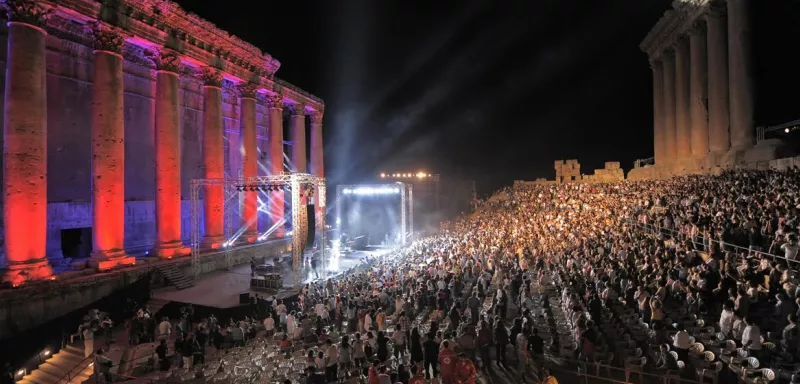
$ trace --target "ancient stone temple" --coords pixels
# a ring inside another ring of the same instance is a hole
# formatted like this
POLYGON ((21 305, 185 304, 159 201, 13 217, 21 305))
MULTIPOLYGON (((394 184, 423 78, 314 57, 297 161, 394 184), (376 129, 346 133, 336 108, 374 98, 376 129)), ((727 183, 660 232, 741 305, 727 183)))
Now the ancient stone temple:
POLYGON ((672 173, 682 173, 740 164, 770 154, 755 148, 753 59, 751 49, 751 27, 748 0, 676 0, 672 6, 655 25, 639 47, 649 56, 653 77, 654 129, 654 152, 656 166, 672 173))
MULTIPOLYGON (((322 115, 323 101, 275 77, 281 63, 276 59, 166 0, 4 0, 7 21, 0 30, 0 41, 7 47, 0 59, 5 70, 3 101, 3 246, 6 281, 17 284, 30 279, 50 279, 54 265, 65 255, 66 249, 90 250, 90 266, 103 270, 135 262, 130 255, 148 252, 166 258, 185 254, 189 230, 189 188, 191 179, 258 176, 284 172, 284 146, 288 143, 293 171, 323 175, 322 115)), ((209 187, 205 192, 203 219, 204 247, 215 248, 223 239, 221 207, 225 198, 223 191, 209 187)), ((246 197, 242 215, 253 220, 250 233, 271 224, 257 209, 255 197, 246 197)), ((280 220, 285 210, 275 206, 272 218, 280 220)), ((272 192, 280 200, 284 192, 272 192)))

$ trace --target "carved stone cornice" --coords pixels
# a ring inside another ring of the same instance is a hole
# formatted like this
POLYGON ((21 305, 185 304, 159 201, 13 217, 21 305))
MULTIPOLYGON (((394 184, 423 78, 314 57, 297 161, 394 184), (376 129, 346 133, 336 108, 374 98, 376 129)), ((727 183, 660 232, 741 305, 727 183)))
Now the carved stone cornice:
POLYGON ((37 4, 40 2, 36 0, 3 0, 0 4, 5 17, 8 21, 24 23, 36 26, 42 28, 46 27, 47 21, 49 17, 52 13, 52 9, 43 7, 37 4))
POLYGON ((282 95, 278 94, 269 94, 267 98, 267 102, 269 109, 277 109, 282 110, 283 108, 283 99, 282 95))
POLYGON ((158 49, 148 49, 144 50, 144 56, 150 60, 151 60, 154 65, 156 70, 176 73, 180 73, 181 65, 181 60, 177 52, 168 48, 162 48, 158 49))
POLYGON ((317 111, 312 111, 312 112, 308 114, 311 124, 322 124, 323 116, 323 112, 317 111))
POLYGON ((217 68, 208 66, 201 67, 201 71, 198 75, 199 80, 201 80, 205 86, 221 87, 223 79, 223 74, 221 70, 217 68))
POLYGON ((237 83, 237 87, 239 98, 246 98, 255 99, 259 88, 259 84, 252 82, 243 82, 238 84, 237 83))
POLYGON ((93 38, 93 48, 96 50, 114 52, 112 53, 122 54, 125 40, 120 30, 114 27, 98 22, 88 24, 93 38))
POLYGON ((694 22, 704 16, 708 11, 711 0, 677 0, 673 2, 672 9, 668 10, 664 14, 649 32, 640 45, 640 49, 648 54, 651 58, 658 58, 667 47, 674 45, 677 39, 691 29, 694 22))
POLYGON ((298 104, 290 104, 287 106, 290 111, 292 116, 305 116, 305 105, 297 103, 298 104))
POLYGON ((270 56, 269 56, 266 62, 263 73, 263 76, 270 78, 273 78, 275 74, 280 67, 281 63, 276 59, 270 56))

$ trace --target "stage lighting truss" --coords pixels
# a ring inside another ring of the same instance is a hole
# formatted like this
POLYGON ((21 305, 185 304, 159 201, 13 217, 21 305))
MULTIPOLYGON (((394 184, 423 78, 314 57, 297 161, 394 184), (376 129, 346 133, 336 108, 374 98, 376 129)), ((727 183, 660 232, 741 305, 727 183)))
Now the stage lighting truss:
MULTIPOLYGON (((207 188, 220 187, 226 189, 225 197, 226 213, 230 204, 234 204, 237 211, 240 204, 239 199, 232 199, 230 195, 239 193, 260 191, 264 192, 279 191, 287 191, 291 193, 292 218, 292 245, 293 267, 295 274, 295 282, 298 286, 301 282, 300 277, 303 252, 307 244, 308 224, 307 211, 303 199, 312 199, 316 192, 316 218, 317 228, 322 229, 316 232, 321 238, 320 244, 325 244, 325 217, 326 195, 325 178, 305 173, 294 173, 284 172, 279 175, 244 178, 204 179, 195 179, 190 181, 191 195, 191 235, 192 265, 195 279, 199 276, 201 269, 200 260, 201 228, 203 224, 200 219, 203 208, 201 196, 207 188)), ((225 215, 225 237, 226 241, 234 235, 232 220, 225 215)), ((232 267, 231 253, 235 247, 223 247, 228 267, 232 267)), ((322 260, 324 266, 325 260, 324 247, 322 247, 322 260)))
POLYGON ((341 233, 342 199, 345 195, 349 196, 353 195, 360 196, 400 194, 401 200, 401 232, 403 235, 401 239, 402 244, 406 244, 409 233, 413 234, 413 189, 412 185, 400 182, 388 184, 366 185, 341 185, 337 186, 336 202, 336 211, 337 213, 336 224, 341 233))

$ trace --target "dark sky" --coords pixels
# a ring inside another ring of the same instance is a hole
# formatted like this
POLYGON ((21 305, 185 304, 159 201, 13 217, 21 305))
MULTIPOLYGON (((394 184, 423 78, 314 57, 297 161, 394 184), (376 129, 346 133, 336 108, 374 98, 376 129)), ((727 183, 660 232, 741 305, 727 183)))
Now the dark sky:
POLYGON ((201 0, 181 0, 181 5, 276 57, 283 63, 276 75, 326 100, 325 135, 326 174, 330 184, 359 181, 382 172, 424 170, 443 175, 462 175, 476 180, 479 191, 484 193, 517 179, 554 178, 553 159, 579 158, 584 174, 602 166, 604 161, 620 161, 627 170, 635 159, 652 156, 652 98, 651 75, 646 56, 637 46, 670 4, 671 0, 458 0, 375 0, 279 1, 229 0, 224 2, 201 0))

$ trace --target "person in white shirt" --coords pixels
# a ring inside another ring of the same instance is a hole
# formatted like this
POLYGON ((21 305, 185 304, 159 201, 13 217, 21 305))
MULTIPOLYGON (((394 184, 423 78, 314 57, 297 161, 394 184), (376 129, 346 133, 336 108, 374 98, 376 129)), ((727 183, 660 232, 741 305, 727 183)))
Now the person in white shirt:
POLYGON ((326 365, 325 372, 326 378, 326 382, 330 383, 338 381, 338 366, 339 354, 338 347, 329 339, 325 341, 326 347, 325 353, 326 365))
POLYGON ((735 318, 734 313, 734 306, 733 301, 729 300, 723 305, 723 309, 720 318, 719 322, 721 333, 728 337, 733 328, 735 318))
POLYGON ((690 340, 688 332, 685 331, 683 327, 679 325, 679 330, 673 337, 673 346, 678 354, 680 360, 686 362, 688 361, 688 350, 690 346, 690 340))
POLYGON ((162 339, 169 340, 171 332, 171 324, 169 321, 168 317, 164 317, 158 327, 159 335, 159 339, 162 339))
POLYGON ((271 338, 274 334, 274 327, 275 323, 274 319, 270 316, 267 316, 264 321, 263 323, 266 331, 266 336, 271 338))
POLYGON ((742 334, 742 344, 743 348, 748 348, 748 356, 759 358, 761 347, 761 339, 760 330, 752 318, 748 316, 745 320, 746 326, 742 334))

